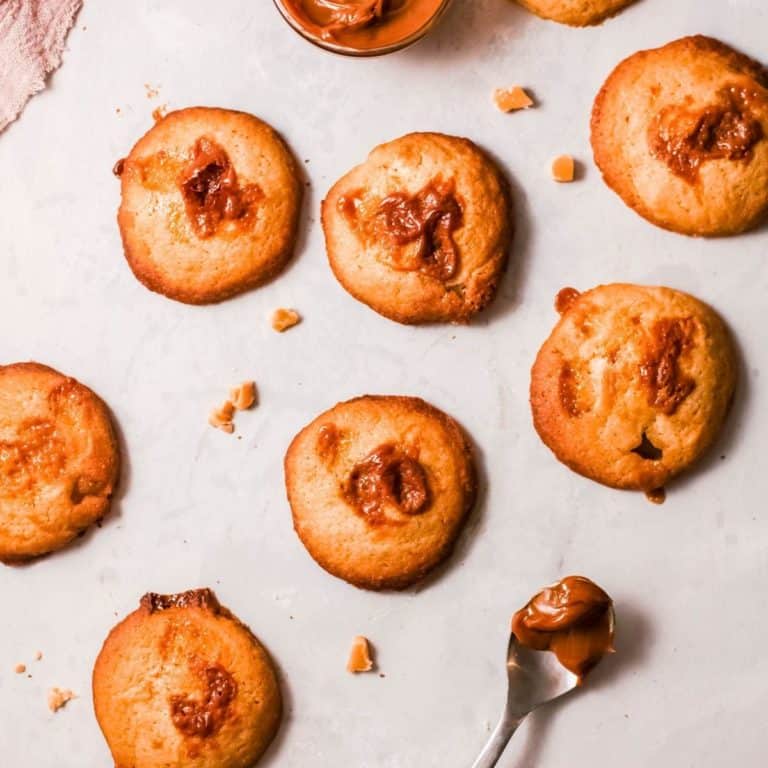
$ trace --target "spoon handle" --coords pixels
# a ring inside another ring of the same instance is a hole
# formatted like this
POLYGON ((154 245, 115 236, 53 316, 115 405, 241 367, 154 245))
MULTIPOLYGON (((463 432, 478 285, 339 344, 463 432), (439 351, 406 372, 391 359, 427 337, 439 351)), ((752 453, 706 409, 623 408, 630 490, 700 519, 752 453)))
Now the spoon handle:
POLYGON ((482 751, 477 759, 473 764, 472 768, 495 768, 510 739, 522 722, 526 715, 512 715, 509 711, 505 711, 482 751))

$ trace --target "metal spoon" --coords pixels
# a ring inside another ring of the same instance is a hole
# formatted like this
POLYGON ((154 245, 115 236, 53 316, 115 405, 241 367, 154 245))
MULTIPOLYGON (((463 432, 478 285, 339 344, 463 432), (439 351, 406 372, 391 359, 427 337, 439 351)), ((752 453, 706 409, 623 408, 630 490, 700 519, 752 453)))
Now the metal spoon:
POLYGON ((513 632, 510 637, 507 655, 508 687, 506 706, 499 722, 472 768, 492 768, 496 766, 510 739, 528 714, 538 707, 561 697, 578 687, 578 677, 562 666, 553 653, 531 650, 520 645, 513 632))

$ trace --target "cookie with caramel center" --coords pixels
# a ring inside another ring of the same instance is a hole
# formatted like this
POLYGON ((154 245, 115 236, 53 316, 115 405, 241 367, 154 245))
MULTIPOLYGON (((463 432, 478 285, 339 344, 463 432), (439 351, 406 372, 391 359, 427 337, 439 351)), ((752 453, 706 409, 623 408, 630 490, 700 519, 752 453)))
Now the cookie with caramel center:
POLYGON ((252 768, 273 739, 280 723, 282 706, 276 672, 269 655, 250 630, 219 603, 211 590, 199 589, 173 595, 146 594, 139 607, 110 632, 95 663, 93 674, 93 697, 96 716, 117 767, 144 768, 252 768))
POLYGON ((119 470, 119 451, 108 409, 97 395, 74 379, 38 363, 19 363, 0 367, 0 560, 7 563, 24 561, 62 548, 107 513, 119 470))
POLYGON ((264 283, 282 269, 291 256, 295 243, 302 189, 298 170, 285 143, 270 126, 250 114, 222 109, 195 107, 172 112, 155 124, 114 169, 120 177, 122 198, 118 218, 126 258, 136 277, 150 289, 179 301, 196 304, 220 301, 264 283))
POLYGON ((518 3, 542 18, 573 26, 580 27, 599 24, 634 2, 636 0, 517 0, 518 3))
POLYGON ((768 214, 768 72, 758 63, 714 39, 698 36, 680 39, 657 49, 636 53, 618 65, 599 92, 593 108, 591 139, 595 160, 609 186, 632 208, 657 226, 688 235, 719 236, 736 234, 756 226, 768 214))
POLYGON ((312 557, 330 573, 360 587, 370 589, 400 589, 419 580, 449 555, 476 497, 476 475, 471 449, 460 427, 450 417, 416 397, 366 396, 339 404, 315 419, 294 438, 285 457, 285 479, 295 530, 312 557))
POLYGON ((710 307, 689 295, 669 288, 616 284, 602 286, 581 294, 573 289, 563 289, 557 299, 561 318, 539 352, 532 370, 530 394, 534 425, 541 438, 558 459, 580 474, 612 487, 653 492, 696 461, 714 441, 725 418, 735 388, 737 367, 733 343, 721 319, 710 307))
POLYGON ((470 140, 433 133, 414 133, 375 148, 363 164, 355 167, 332 187, 322 205, 322 220, 330 266, 338 280, 351 295, 384 316, 403 324, 466 321, 492 301, 507 262, 512 233, 512 214, 508 186, 496 165, 470 140))

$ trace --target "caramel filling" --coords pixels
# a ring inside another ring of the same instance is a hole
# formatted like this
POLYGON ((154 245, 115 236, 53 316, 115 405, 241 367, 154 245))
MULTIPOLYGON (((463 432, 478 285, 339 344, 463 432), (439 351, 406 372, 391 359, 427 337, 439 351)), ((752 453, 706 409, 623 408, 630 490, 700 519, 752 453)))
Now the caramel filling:
POLYGON ((220 606, 214 593, 209 588, 201 588, 174 594, 167 594, 147 593, 141 598, 140 605, 150 613, 158 612, 175 608, 201 607, 214 613, 220 612, 220 606))
POLYGON ((418 460, 392 444, 383 444, 354 467, 345 488, 346 499, 368 522, 374 525, 393 522, 386 514, 386 506, 393 506, 402 514, 415 516, 425 512, 430 502, 430 495, 425 470, 418 460))
POLYGON ((613 604, 611 598, 599 587, 587 578, 579 576, 570 576, 538 593, 526 606, 515 614, 512 621, 512 630, 520 645, 535 650, 553 652, 563 666, 577 676, 581 682, 587 673, 596 666, 605 654, 613 651, 613 604))
POLYGON ((666 163, 672 172, 692 184, 697 181, 701 165, 708 161, 719 159, 748 162, 751 158, 754 145, 764 138, 764 131, 760 122, 754 115, 751 104, 757 97, 755 93, 736 86, 728 86, 721 91, 717 102, 702 109, 694 109, 680 105, 673 105, 663 108, 650 124, 648 138, 651 153, 666 163))
POLYGON ((651 331, 651 339, 646 356, 640 367, 640 377, 647 390, 649 404, 667 415, 672 415, 695 388, 695 381, 681 372, 680 365, 680 358, 691 345, 695 326, 694 320, 690 317, 681 319, 664 319, 656 322, 651 331))
POLYGON ((170 697, 171 718, 174 725, 184 736, 204 738, 214 735, 222 726, 226 720, 229 707, 237 694, 237 685, 231 674, 218 664, 213 664, 202 669, 200 675, 204 683, 205 691, 201 700, 192 699, 185 695, 174 695, 170 697))
POLYGON ((224 148, 210 138, 201 137, 195 143, 191 151, 189 161, 180 174, 178 182, 185 204, 186 212, 193 229, 198 237, 204 239, 215 235, 222 221, 239 221, 243 223, 255 210, 257 205, 264 197, 262 190, 256 183, 240 187, 236 173, 224 148))

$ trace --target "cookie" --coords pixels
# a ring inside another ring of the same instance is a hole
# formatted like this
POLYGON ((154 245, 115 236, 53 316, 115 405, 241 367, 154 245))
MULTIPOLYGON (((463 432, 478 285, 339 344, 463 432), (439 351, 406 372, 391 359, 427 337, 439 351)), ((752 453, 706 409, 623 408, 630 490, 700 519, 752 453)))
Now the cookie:
POLYGON ((107 513, 118 478, 119 452, 116 437, 107 407, 96 394, 76 380, 38 363, 17 363, 0 367, 0 561, 7 563, 24 561, 62 548, 107 513))
POLYGON ((330 573, 358 587, 377 590, 405 588, 423 577, 449 555, 476 497, 476 475, 470 445, 455 420, 416 397, 364 396, 337 405, 318 417, 294 438, 285 457, 285 479, 295 530, 312 557, 330 573))
POLYGON ((286 145, 271 127, 252 115, 229 110, 197 107, 172 112, 158 122, 114 168, 121 179, 122 201, 117 215, 126 258, 136 277, 151 290, 179 301, 194 304, 217 302, 257 286, 274 276, 290 260, 295 244, 302 188, 297 168, 286 145))
POLYGON ((274 666, 268 654, 249 629, 220 604, 210 589, 199 589, 173 595, 146 594, 139 607, 110 632, 95 663, 93 674, 93 698, 96 717, 118 768, 251 768, 273 740, 281 718, 281 696, 274 666))
POLYGON ((551 20, 572 26, 581 27, 599 24, 635 1, 636 0, 516 0, 519 4, 542 18, 551 20))
POLYGON ((561 319, 540 350, 532 370, 530 394, 534 425, 539 435, 560 461, 584 476, 616 488, 654 491, 695 462, 714 441, 726 415, 735 388, 737 365, 733 344, 723 322, 711 308, 689 295, 669 288, 615 284, 598 287, 583 294, 569 288, 559 292, 557 304, 561 319))
POLYGON ((591 136, 594 158, 607 184, 632 208, 655 225, 687 235, 720 236, 736 234, 756 226, 768 213, 768 72, 759 64, 714 39, 698 36, 680 39, 657 49, 636 53, 617 66, 600 91, 593 107, 591 136))
POLYGON ((485 307, 493 298, 506 264, 512 233, 511 206, 508 186, 493 161, 469 140, 435 133, 414 133, 375 148, 364 163, 353 169, 332 187, 322 205, 322 220, 330 265, 337 279, 350 294, 387 318, 407 324, 458 321, 465 321, 485 307))

